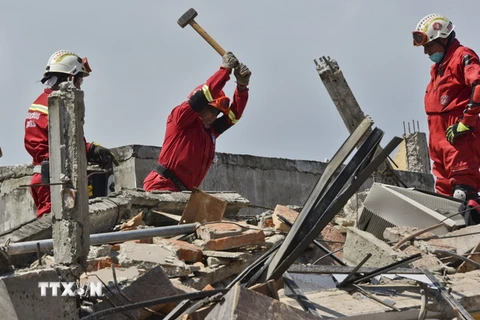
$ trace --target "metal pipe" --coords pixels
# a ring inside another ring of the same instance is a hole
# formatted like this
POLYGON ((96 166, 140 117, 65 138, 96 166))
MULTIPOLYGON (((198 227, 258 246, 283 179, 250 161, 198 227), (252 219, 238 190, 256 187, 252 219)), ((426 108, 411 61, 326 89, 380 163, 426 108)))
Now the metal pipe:
MULTIPOLYGON (((90 235, 90 244, 93 245, 122 242, 130 240, 134 240, 158 236, 172 236, 181 234, 194 233, 197 227, 197 223, 191 223, 189 224, 185 224, 172 226, 160 227, 136 230, 117 232, 102 233, 90 235)), ((5 248, 6 253, 9 255, 13 255, 36 252, 38 247, 43 252, 48 251, 53 249, 53 239, 46 239, 42 240, 12 243, 5 248)))

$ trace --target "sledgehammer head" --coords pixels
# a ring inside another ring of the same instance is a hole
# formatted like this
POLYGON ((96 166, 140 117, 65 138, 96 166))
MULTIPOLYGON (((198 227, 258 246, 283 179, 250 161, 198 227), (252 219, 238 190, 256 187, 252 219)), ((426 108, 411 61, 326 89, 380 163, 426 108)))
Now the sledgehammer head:
POLYGON ((191 8, 183 14, 178 20, 177 23, 183 28, 191 22, 198 14, 195 9, 191 8))

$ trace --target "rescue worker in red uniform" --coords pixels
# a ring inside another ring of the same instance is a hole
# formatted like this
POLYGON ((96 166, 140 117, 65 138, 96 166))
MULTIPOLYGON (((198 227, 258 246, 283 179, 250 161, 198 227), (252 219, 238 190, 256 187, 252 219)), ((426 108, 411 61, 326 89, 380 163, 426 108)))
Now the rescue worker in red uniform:
POLYGON ((239 62, 231 52, 227 52, 222 59, 222 66, 203 84, 193 90, 188 99, 173 109, 167 120, 166 133, 159 157, 157 166, 144 179, 143 189, 147 191, 160 190, 166 190, 174 192, 188 190, 199 186, 207 173, 214 158, 215 152, 215 142, 218 137, 237 122, 241 117, 246 106, 248 98, 248 85, 251 73, 247 66, 239 62), (233 68, 237 83, 233 96, 232 104, 229 99, 222 90, 229 79, 233 68), (221 111, 222 116, 217 117, 221 111))
POLYGON ((480 215, 478 210, 478 192, 480 188, 480 123, 479 119, 480 105, 480 63, 479 58, 473 50, 464 46, 457 40, 452 22, 444 16, 437 14, 429 14, 419 21, 413 35, 413 46, 423 46, 425 52, 434 63, 430 71, 431 79, 427 87, 424 101, 429 127, 429 153, 433 163, 433 173, 436 178, 436 191, 441 194, 461 199, 464 203, 460 210, 465 211, 464 215, 467 225, 480 224, 480 215))
MULTIPOLYGON (((48 167, 49 149, 48 136, 48 97, 53 91, 58 90, 58 85, 63 82, 68 81, 72 81, 76 88, 80 89, 84 77, 88 76, 91 71, 86 58, 81 58, 73 52, 62 50, 53 53, 49 59, 41 81, 46 87, 43 92, 33 103, 29 108, 25 122, 25 129, 24 144, 27 151, 33 158, 34 172, 31 181, 31 193, 37 209, 37 219, 45 214, 50 213, 51 207, 50 188, 48 184, 42 184, 42 162, 48 167)), ((109 150, 99 145, 92 142, 86 144, 87 157, 89 161, 101 164, 105 163, 110 160, 117 164, 118 162, 109 150)))

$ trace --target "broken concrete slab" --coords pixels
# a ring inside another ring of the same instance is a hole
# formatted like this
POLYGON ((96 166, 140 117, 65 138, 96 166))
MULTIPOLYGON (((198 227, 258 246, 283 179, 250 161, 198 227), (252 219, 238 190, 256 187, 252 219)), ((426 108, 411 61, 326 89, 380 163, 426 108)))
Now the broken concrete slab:
POLYGON ((474 225, 457 230, 438 237, 442 240, 442 242, 456 248, 457 254, 463 255, 471 251, 473 247, 477 245, 480 241, 480 225, 474 225))
POLYGON ((449 283, 449 287, 451 288, 451 293, 455 299, 457 299, 460 303, 467 311, 472 312, 476 312, 480 311, 480 270, 477 270, 466 273, 459 273, 447 276, 447 279, 449 283))
POLYGON ((215 320, 219 319, 228 320, 240 319, 245 320, 253 320, 264 319, 267 311, 269 319, 288 320, 320 319, 316 316, 294 308, 262 294, 245 288, 238 283, 224 296, 224 300, 219 302, 215 306, 206 317, 205 320, 215 320))
MULTIPOLYGON (((341 319, 349 317, 356 319, 361 316, 368 316, 361 319, 377 319, 376 314, 386 314, 390 317, 380 319, 391 319, 397 312, 373 300, 358 292, 351 294, 346 291, 334 289, 333 290, 319 291, 306 293, 306 297, 316 306, 320 315, 325 318, 337 318, 341 319)), ((394 306, 402 311, 415 310, 417 317, 419 313, 421 302, 421 295, 418 288, 414 287, 408 290, 400 289, 397 295, 388 296, 389 300, 393 301, 394 306)), ((279 291, 280 301, 293 306, 297 308, 301 308, 297 301, 287 296, 282 296, 279 291)), ((385 296, 378 295, 379 300, 385 300, 385 296)), ((397 318, 400 319, 412 319, 410 318, 397 318)))
MULTIPOLYGON (((191 194, 189 191, 179 192, 160 191, 146 192, 140 189, 132 190, 122 190, 123 193, 131 197, 132 201, 132 206, 139 206, 155 208, 160 211, 172 214, 182 215, 183 212, 191 194)), ((210 195, 214 196, 219 199, 226 202, 227 206, 225 210, 225 217, 235 217, 240 209, 248 207, 249 201, 236 192, 206 192, 210 195)))
MULTIPOLYGON (((183 293, 175 287, 173 285, 168 278, 162 267, 158 266, 151 269, 123 289, 121 294, 110 295, 107 297, 118 305, 122 305, 154 299, 160 297, 167 297, 183 293)), ((145 319, 153 314, 144 308, 139 308, 123 313, 118 313, 105 317, 105 319, 131 319, 132 317, 135 319, 145 319)), ((96 312, 101 310, 108 309, 112 307, 106 300, 93 306, 96 312)), ((160 311, 163 307, 168 312, 174 307, 171 305, 157 305, 148 308, 155 311, 160 311)))
MULTIPOLYGON (((121 288, 131 283, 145 273, 145 269, 142 269, 135 266, 131 266, 129 267, 115 267, 117 282, 121 288)), ((107 268, 100 269, 86 273, 83 273, 80 278, 81 282, 87 281, 91 281, 93 282, 99 280, 99 279, 109 287, 112 288, 114 287, 114 281, 113 272, 111 267, 105 267, 107 268)))
POLYGON ((151 268, 160 265, 165 271, 169 277, 174 277, 187 276, 200 269, 199 267, 192 265, 188 265, 183 261, 179 260, 171 251, 155 244, 140 244, 132 242, 126 242, 120 245, 120 253, 118 257, 118 261, 123 267, 135 265, 144 268, 151 268))
POLYGON ((348 227, 347 235, 343 252, 343 259, 347 264, 354 265, 358 265, 365 257, 368 253, 372 254, 371 258, 363 265, 365 266, 380 267, 388 265, 407 257, 405 254, 394 251, 390 246, 370 233, 353 227, 348 227))
POLYGON ((79 319, 79 313, 75 297, 61 296, 62 291, 57 292, 58 296, 52 296, 52 289, 47 288, 46 292, 46 296, 41 296, 41 289, 38 282, 56 282, 61 281, 56 271, 51 268, 45 269, 29 270, 25 272, 18 272, 11 276, 0 277, 0 302, 1 318, 12 320, 35 319, 44 320, 79 319))
POLYGON ((248 254, 247 252, 237 252, 219 251, 203 250, 203 255, 207 257, 212 257, 224 259, 236 260, 240 260, 245 258, 248 254))

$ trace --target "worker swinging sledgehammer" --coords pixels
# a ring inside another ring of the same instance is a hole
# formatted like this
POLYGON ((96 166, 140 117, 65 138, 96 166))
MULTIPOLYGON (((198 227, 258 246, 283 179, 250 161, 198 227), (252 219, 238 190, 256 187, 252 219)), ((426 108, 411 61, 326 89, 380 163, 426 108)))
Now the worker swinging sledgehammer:
MULTIPOLYGON (((214 159, 216 139, 235 124, 241 118, 247 103, 249 91, 248 86, 251 73, 248 67, 237 59, 233 53, 227 52, 222 55, 222 63, 220 69, 213 74, 205 83, 197 87, 189 94, 187 99, 173 109, 167 120, 164 142, 156 166, 145 178, 143 188, 147 191, 159 190, 178 191, 190 190, 194 187, 198 187, 206 175, 214 159), (233 69, 237 84, 232 100, 225 95, 223 88, 230 78, 233 69)), ((193 18, 197 15, 196 10, 190 9, 178 21, 179 25, 183 27, 194 22, 193 18)), ((220 53, 225 52, 205 31, 202 35, 211 45, 214 41, 216 51, 220 53)))

